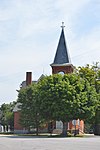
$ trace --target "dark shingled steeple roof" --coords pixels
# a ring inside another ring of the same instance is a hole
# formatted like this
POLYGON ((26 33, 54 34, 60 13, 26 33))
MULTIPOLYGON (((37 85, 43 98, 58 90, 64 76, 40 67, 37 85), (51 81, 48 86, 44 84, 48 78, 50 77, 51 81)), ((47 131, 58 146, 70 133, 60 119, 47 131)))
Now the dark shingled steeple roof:
POLYGON ((64 26, 62 26, 62 30, 58 45, 56 53, 54 60, 54 61, 51 65, 51 66, 56 65, 62 65, 65 64, 63 65, 67 64, 71 64, 70 59, 68 54, 68 50, 66 44, 64 32, 64 26))

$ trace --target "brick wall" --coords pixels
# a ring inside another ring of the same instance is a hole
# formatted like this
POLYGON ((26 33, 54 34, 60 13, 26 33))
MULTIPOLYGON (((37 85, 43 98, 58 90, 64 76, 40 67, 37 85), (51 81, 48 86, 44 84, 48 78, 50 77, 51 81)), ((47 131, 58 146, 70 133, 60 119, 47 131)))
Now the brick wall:
POLYGON ((14 112, 14 130, 22 130, 23 129, 20 124, 19 119, 20 121, 20 112, 14 112))
POLYGON ((66 74, 68 73, 72 73, 73 71, 73 70, 72 66, 52 66, 52 74, 54 74, 58 73, 62 71, 66 74))

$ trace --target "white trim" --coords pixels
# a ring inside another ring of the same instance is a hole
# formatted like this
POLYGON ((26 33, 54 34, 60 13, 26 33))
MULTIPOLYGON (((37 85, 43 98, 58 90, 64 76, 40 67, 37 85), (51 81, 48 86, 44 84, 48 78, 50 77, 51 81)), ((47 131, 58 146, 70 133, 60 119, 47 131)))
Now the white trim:
POLYGON ((52 64, 54 63, 50 64, 50 66, 72 66, 73 68, 73 65, 69 63, 59 64, 52 64))

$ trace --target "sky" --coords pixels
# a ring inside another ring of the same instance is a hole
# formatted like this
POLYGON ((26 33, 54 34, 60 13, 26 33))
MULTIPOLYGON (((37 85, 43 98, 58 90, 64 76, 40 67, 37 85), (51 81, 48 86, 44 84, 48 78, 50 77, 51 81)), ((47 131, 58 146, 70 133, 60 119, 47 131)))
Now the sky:
POLYGON ((31 71, 33 80, 37 80, 41 75, 41 74, 50 75, 52 71, 50 65, 53 62, 61 32, 61 24, 63 21, 65 26, 64 30, 66 39, 67 46, 71 59, 72 64, 75 66, 84 66, 87 64, 92 64, 96 62, 100 62, 100 0, 0 0, 0 104, 7 103, 18 100, 17 99, 18 94, 17 91, 20 87, 21 82, 26 79, 26 72, 31 71))

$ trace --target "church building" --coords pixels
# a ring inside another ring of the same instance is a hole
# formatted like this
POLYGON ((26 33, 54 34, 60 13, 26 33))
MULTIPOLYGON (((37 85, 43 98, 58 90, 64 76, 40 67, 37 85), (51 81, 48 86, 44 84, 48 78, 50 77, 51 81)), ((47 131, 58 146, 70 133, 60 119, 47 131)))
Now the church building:
MULTIPOLYGON (((64 29, 64 23, 62 23, 61 29, 62 27, 60 38, 58 44, 58 45, 55 56, 54 61, 50 66, 52 67, 52 74, 62 74, 62 75, 64 74, 73 73, 74 69, 73 65, 72 65, 70 57, 68 51, 65 38, 64 29)), ((81 122, 78 118, 78 120, 73 120, 68 123, 68 129, 69 131, 73 131, 73 132, 77 131, 77 133, 84 133, 84 123, 81 119, 81 122)), ((17 131, 19 132, 23 131, 23 128, 20 126, 19 121, 20 115, 20 111, 18 107, 18 105, 19 105, 21 104, 17 104, 14 109, 14 131, 17 132, 17 131)), ((32 74, 30 72, 26 74, 26 81, 23 81, 22 84, 22 88, 24 88, 26 86, 30 85, 32 82, 32 74)), ((61 121, 56 121, 55 125, 54 123, 55 129, 62 129, 63 125, 61 121)), ((33 81, 33 82, 37 82, 35 81, 33 81)))

